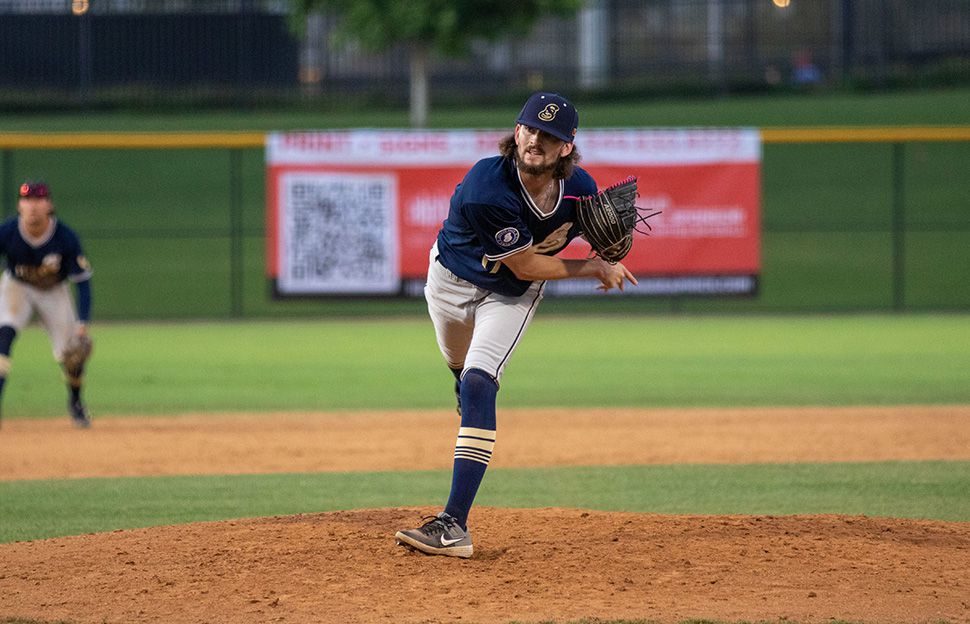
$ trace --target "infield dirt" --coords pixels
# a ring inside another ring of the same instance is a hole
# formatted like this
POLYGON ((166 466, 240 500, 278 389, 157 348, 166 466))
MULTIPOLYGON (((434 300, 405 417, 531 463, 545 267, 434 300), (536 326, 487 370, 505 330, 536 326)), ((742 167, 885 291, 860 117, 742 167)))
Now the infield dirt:
MULTIPOLYGON (((0 616, 85 623, 296 622, 420 623, 563 622, 589 618, 678 622, 692 617, 724 621, 970 622, 970 524, 848 516, 679 516, 558 509, 521 510, 476 507, 472 515, 476 554, 470 561, 423 556, 394 545, 393 533, 438 510, 427 508, 364 510, 151 528, 0 545, 0 616)), ((0 434, 0 478, 6 480, 114 476, 448 468, 456 423, 453 415, 443 412, 181 416, 172 418, 105 418, 88 431, 74 431, 61 421, 6 421, 0 434)), ((970 406, 851 409, 502 411, 494 467, 696 463, 752 463, 970 459, 970 406)))

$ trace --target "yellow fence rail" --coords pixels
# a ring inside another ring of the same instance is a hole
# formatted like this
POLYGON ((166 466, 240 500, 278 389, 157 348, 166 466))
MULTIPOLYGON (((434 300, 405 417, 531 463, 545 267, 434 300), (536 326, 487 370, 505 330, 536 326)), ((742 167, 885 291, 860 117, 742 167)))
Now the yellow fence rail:
POLYGON ((951 126, 947 127, 824 127, 798 128, 765 128, 761 130, 762 141, 767 144, 818 143, 846 143, 869 142, 885 143, 970 141, 970 126, 951 126))
MULTIPOLYGON (((195 133, 145 132, 61 133, 22 133, 0 133, 0 149, 230 149, 259 148, 264 147, 266 134, 262 132, 199 132, 195 133)), ((970 141, 970 126, 936 126, 932 127, 837 127, 761 128, 762 141, 766 144, 824 143, 850 143, 871 142, 886 143, 970 141)))
POLYGON ((0 149, 193 149, 211 149, 260 148, 264 146, 266 134, 261 132, 218 132, 179 133, 161 132, 106 132, 102 133, 0 133, 0 149))

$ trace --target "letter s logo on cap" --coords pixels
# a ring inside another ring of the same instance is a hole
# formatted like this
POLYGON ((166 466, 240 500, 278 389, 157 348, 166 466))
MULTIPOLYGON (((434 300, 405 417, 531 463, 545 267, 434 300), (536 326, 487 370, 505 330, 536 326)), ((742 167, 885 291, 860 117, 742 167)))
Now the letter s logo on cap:
POLYGON ((553 103, 550 103, 538 114, 538 118, 544 121, 548 122, 554 120, 559 110, 559 106, 553 103))

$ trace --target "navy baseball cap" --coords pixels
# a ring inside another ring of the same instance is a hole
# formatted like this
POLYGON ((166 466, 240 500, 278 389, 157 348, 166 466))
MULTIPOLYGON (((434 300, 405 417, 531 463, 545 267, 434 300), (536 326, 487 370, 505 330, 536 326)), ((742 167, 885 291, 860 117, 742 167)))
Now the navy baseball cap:
POLYGON ((45 182, 39 181, 26 181, 19 187, 19 198, 50 198, 50 191, 48 186, 45 182))
POLYGON ((568 100, 559 94, 543 92, 537 92, 530 96, 523 107, 517 119, 517 123, 542 130, 566 142, 572 142, 577 131, 579 118, 577 110, 568 100))

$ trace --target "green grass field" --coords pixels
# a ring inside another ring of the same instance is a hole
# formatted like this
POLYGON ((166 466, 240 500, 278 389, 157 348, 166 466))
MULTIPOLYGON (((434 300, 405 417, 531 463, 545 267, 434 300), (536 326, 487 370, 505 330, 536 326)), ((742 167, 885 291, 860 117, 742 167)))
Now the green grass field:
MULTIPOLYGON (((673 514, 843 514, 970 521, 970 502, 965 495, 970 481, 970 462, 884 462, 849 464, 793 464, 789 465, 590 467, 551 469, 490 469, 475 505, 503 507, 562 507, 673 514)), ((0 482, 0 543, 120 529, 204 521, 354 509, 443 504, 451 479, 450 471, 290 474, 243 476, 207 476, 0 482)))
MULTIPOLYGON (((702 406, 970 404, 970 324, 964 315, 594 317, 579 319, 539 313, 504 378, 499 406, 702 406)), ((134 415, 247 410, 342 410, 398 408, 450 409, 450 374, 440 362, 429 323, 423 318, 226 323, 106 324, 95 327, 96 351, 90 366, 88 396, 95 419, 134 415)), ((891 462, 823 465, 673 466, 492 470, 478 503, 493 506, 563 506, 677 513, 844 513, 970 521, 970 462, 891 462), (537 478, 546 485, 540 492, 531 486, 537 478)), ((439 504, 451 475, 433 472, 255 475, 0 482, 0 542, 183 522, 368 507, 439 504)), ((6 418, 64 418, 64 394, 43 333, 32 327, 17 342, 4 400, 6 418)))
MULTIPOLYGON (((727 98, 616 98, 609 102, 599 100, 584 102, 581 94, 573 97, 582 115, 583 127, 696 126, 750 126, 755 127, 834 126, 959 125, 970 123, 970 87, 869 93, 819 92, 802 94, 734 96, 727 98)), ((203 131, 255 131, 369 127, 399 128, 408 127, 408 112, 405 108, 387 109, 351 107, 314 110, 255 110, 160 112, 98 112, 24 115, 8 115, 0 118, 0 132, 203 131)), ((432 97, 429 128, 507 128, 520 107, 519 103, 487 107, 436 105, 432 97)))
MULTIPOLYGON (((585 317, 558 316, 541 309, 503 379, 500 407, 570 406, 713 406, 970 404, 970 324, 965 315, 673 316, 656 315, 585 317)), ((94 324, 95 355, 89 366, 87 395, 95 414, 101 416, 216 411, 400 409, 445 408, 451 404, 451 376, 438 354, 430 321, 422 316, 389 319, 216 323, 94 324)), ((13 367, 4 393, 5 418, 63 416, 61 382, 44 333, 31 327, 14 344, 13 367)))

